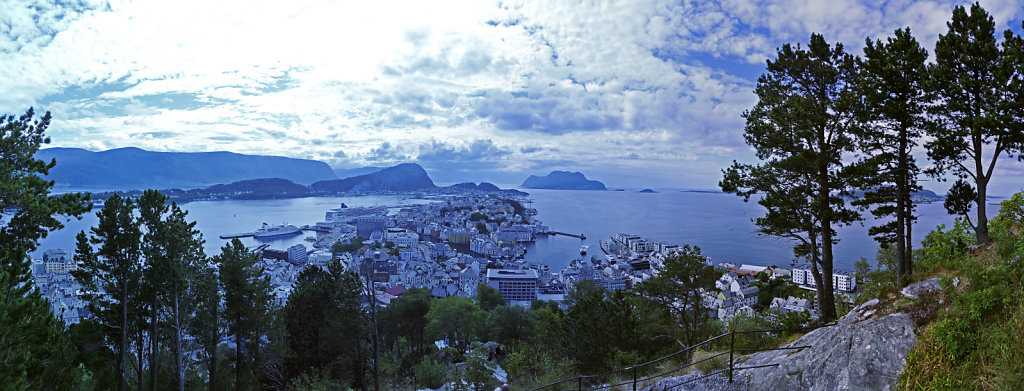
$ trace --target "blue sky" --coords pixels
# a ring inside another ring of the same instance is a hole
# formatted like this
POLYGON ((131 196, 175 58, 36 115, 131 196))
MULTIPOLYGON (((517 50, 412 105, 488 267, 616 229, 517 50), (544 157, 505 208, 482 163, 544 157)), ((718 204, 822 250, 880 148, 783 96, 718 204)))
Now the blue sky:
MULTIPOLYGON (((581 171, 612 186, 715 188, 722 168, 734 159, 751 162, 754 156, 743 141, 741 113, 755 104, 754 81, 780 44, 805 42, 814 31, 858 54, 866 37, 882 38, 907 25, 930 52, 958 1, 655 1, 369 1, 15 1, 0 3, 0 112, 21 113, 29 106, 53 112, 52 145, 97 150, 131 146, 160 151, 227 151, 318 159, 337 167, 384 166, 407 161, 420 162, 440 181, 483 180, 515 185, 527 176, 557 169, 581 171)), ((996 20, 997 28, 1019 30, 1024 7, 1014 0, 981 1, 996 20)), ((1019 190, 1024 180, 1024 164, 1005 158, 993 193, 1004 194, 1019 190)))

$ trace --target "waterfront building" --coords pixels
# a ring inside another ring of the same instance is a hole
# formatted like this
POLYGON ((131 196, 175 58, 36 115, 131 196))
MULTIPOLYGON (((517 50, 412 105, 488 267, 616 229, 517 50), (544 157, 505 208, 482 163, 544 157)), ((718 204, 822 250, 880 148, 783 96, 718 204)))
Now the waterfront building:
POLYGON ((383 233, 385 229, 385 218, 380 216, 360 216, 355 219, 356 231, 357 236, 369 239, 374 232, 379 232, 383 233))
MULTIPOLYGON (((850 292, 854 291, 857 285, 855 273, 853 272, 836 269, 833 272, 833 286, 835 291, 850 292)), ((804 287, 814 287, 816 282, 809 266, 796 266, 792 270, 792 283, 804 287)))
POLYGON ((497 269, 487 269, 486 284, 491 287, 499 291, 506 302, 524 302, 528 303, 537 298, 539 277, 536 270, 529 269, 523 270, 497 269))
POLYGON ((77 268, 77 265, 67 253, 64 249, 47 249, 43 255, 43 261, 44 269, 46 274, 65 274, 77 268))
POLYGON ((288 262, 297 265, 302 265, 308 263, 308 255, 306 249, 304 245, 300 243, 295 245, 288 248, 287 253, 287 258, 288 262))

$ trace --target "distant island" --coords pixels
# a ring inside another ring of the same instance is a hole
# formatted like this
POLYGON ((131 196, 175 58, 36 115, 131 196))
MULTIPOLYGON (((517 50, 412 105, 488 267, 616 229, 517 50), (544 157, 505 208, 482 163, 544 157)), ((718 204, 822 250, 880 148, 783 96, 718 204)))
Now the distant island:
POLYGON ((520 187, 534 189, 576 190, 607 190, 605 186, 602 182, 594 180, 589 180, 580 172, 553 171, 547 175, 543 177, 532 175, 527 178, 520 187))
POLYGON ((46 179, 54 180, 58 186, 72 187, 125 188, 146 188, 197 187, 263 178, 280 178, 304 185, 337 178, 329 165, 319 161, 273 156, 247 155, 229 152, 157 152, 134 148, 122 148, 96 152, 78 148, 47 148, 38 151, 34 157, 46 161, 55 159, 59 162, 50 172, 46 179))
POLYGON ((657 193, 657 192, 651 189, 647 188, 644 189, 639 191, 639 193, 657 193))
MULTIPOLYGON (((175 188, 159 190, 173 201, 180 203, 200 200, 237 199, 243 200, 292 198, 369 193, 414 191, 433 192, 444 194, 471 192, 499 193, 508 196, 525 196, 529 194, 513 189, 501 189, 491 183, 465 183, 444 187, 436 186, 422 167, 414 163, 404 163, 392 167, 384 168, 372 173, 347 178, 316 182, 308 187, 283 178, 268 178, 252 179, 195 189, 184 190, 175 188)), ((107 192, 93 194, 93 200, 99 203, 115 193, 134 198, 142 194, 140 190, 107 192)))

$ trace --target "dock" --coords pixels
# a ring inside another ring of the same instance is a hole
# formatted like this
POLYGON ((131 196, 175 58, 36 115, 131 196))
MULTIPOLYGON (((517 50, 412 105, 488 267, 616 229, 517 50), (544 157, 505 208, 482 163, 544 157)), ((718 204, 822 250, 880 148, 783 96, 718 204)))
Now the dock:
POLYGON ((586 239, 586 238, 585 234, 572 234, 563 232, 555 231, 552 231, 548 232, 543 232, 539 234, 551 235, 553 236, 557 235, 561 235, 570 237, 574 237, 582 240, 586 239))
POLYGON ((255 232, 243 232, 245 233, 224 234, 219 236, 221 240, 222 239, 230 239, 254 236, 255 232))

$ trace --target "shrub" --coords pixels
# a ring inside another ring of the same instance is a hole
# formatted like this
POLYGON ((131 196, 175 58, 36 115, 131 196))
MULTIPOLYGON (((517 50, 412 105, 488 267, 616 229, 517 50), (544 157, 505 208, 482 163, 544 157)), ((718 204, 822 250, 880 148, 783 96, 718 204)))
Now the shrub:
POLYGON ((928 287, 919 291, 917 300, 909 307, 909 314, 911 318, 917 326, 922 326, 931 322, 937 317, 940 305, 944 296, 942 290, 928 287))

